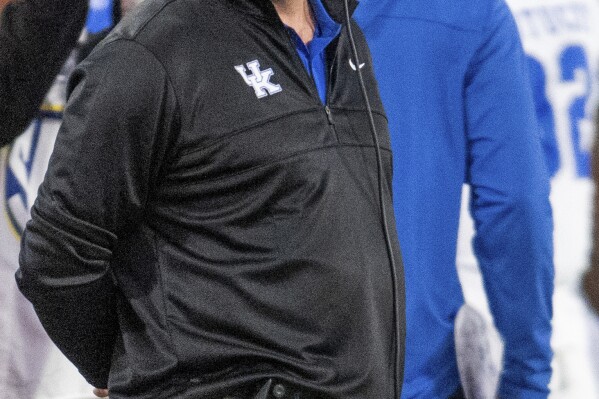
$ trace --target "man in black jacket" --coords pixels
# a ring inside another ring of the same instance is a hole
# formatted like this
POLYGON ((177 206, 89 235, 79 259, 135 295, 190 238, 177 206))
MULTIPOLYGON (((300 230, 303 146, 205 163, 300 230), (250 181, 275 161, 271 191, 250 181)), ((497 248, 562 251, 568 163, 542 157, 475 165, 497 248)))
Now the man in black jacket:
POLYGON ((73 88, 49 167, 24 236, 17 279, 22 292, 31 300, 49 335, 93 386, 110 389, 110 398, 275 398, 396 399, 400 393, 404 336, 402 271, 396 233, 383 229, 380 203, 385 206, 384 218, 393 226, 391 198, 391 156, 385 115, 377 92, 367 47, 358 27, 352 22, 360 62, 353 59, 342 1, 312 0, 155 0, 141 5, 116 28, 76 70, 71 83, 73 88), (363 73, 381 149, 377 156, 357 72, 363 73), (385 176, 379 184, 378 158, 385 176))
POLYGON ((23 131, 37 112, 43 99, 64 62, 75 45, 83 27, 88 7, 88 0, 16 0, 9 3, 3 11, 0 20, 0 147, 7 144, 23 131))

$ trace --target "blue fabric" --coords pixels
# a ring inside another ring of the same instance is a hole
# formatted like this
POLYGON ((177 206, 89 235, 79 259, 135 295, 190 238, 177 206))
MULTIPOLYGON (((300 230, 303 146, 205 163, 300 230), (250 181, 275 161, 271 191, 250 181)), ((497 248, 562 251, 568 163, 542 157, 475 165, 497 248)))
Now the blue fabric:
POLYGON ((340 33, 341 25, 334 21, 330 16, 324 7, 321 0, 310 0, 312 8, 316 21, 316 28, 313 40, 306 45, 292 28, 287 27, 291 37, 295 45, 301 60, 308 73, 313 79, 322 102, 326 105, 327 83, 326 48, 335 38, 340 33))
POLYGON ((87 31, 93 34, 98 33, 113 26, 113 0, 91 0, 90 3, 86 24, 87 31))
POLYGON ((407 335, 403 398, 447 399, 459 386, 453 335, 455 315, 464 301, 455 265, 456 247, 462 183, 470 183, 473 194, 471 208, 477 232, 474 243, 496 324, 506 343, 504 372, 500 382, 500 398, 547 398, 552 353, 550 348, 553 278, 551 209, 548 198, 549 184, 527 72, 527 64, 512 16, 503 0, 362 0, 354 16, 363 29, 370 46, 380 91, 389 119, 394 160, 393 186, 397 226, 405 265, 407 335))

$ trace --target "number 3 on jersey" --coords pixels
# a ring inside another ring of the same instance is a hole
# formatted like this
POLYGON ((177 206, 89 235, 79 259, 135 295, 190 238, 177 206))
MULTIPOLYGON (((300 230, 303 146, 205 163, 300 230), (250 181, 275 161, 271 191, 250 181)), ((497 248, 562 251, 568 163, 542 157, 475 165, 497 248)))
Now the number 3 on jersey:
POLYGON ((582 85, 582 90, 575 95, 566 106, 568 119, 566 127, 569 131, 569 145, 564 145, 563 140, 556 135, 556 122, 554 109, 559 104, 552 104, 547 94, 547 83, 546 74, 540 62, 533 57, 528 56, 529 67, 533 86, 537 89, 534 94, 537 113, 544 134, 542 138, 548 168, 552 177, 563 168, 564 160, 569 160, 577 177, 590 178, 590 138, 593 134, 589 131, 592 118, 588 115, 586 107, 591 91, 591 75, 586 55, 582 47, 573 45, 565 48, 558 57, 558 63, 561 83, 582 85))

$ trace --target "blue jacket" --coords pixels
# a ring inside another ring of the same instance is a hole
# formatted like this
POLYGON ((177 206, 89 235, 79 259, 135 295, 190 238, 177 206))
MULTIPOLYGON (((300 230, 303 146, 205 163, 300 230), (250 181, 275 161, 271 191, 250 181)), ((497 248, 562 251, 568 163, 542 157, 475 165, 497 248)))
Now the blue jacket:
POLYGON ((470 183, 473 193, 471 207, 477 232, 474 243, 495 322, 505 342, 504 370, 500 382, 500 396, 507 398, 547 398, 552 353, 550 347, 553 284, 552 229, 548 175, 544 164, 524 55, 513 18, 503 0, 362 0, 355 17, 365 33, 371 49, 380 91, 389 119, 394 161, 394 199, 398 233, 403 252, 406 278, 406 305, 407 327, 404 398, 447 398, 459 387, 453 339, 454 317, 464 301, 455 265, 456 245, 462 183, 470 183))

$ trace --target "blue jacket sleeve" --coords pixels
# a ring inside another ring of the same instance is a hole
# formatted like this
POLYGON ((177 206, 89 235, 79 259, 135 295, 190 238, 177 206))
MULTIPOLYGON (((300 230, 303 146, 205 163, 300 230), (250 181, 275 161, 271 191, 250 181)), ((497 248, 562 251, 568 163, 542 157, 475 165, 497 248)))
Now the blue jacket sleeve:
POLYGON ((132 41, 119 40, 107 43, 95 51, 76 70, 71 81, 75 88, 70 98, 45 178, 41 186, 23 237, 18 269, 16 277, 20 290, 32 303, 46 331, 58 347, 92 385, 104 389, 107 385, 114 343, 119 331, 116 308, 120 288, 114 282, 111 261, 119 240, 138 225, 144 214, 147 196, 159 174, 170 133, 174 131, 176 102, 174 92, 160 63, 144 48, 132 41))
POLYGON ((550 347, 553 282, 552 218, 549 200, 549 178, 543 157, 538 126, 536 120, 524 55, 513 17, 503 0, 496 0, 488 21, 490 21, 480 46, 470 63, 465 85, 465 102, 469 170, 467 178, 472 188, 471 212, 475 222, 476 232, 473 245, 482 271, 484 284, 496 325, 505 343, 504 366, 500 381, 499 396, 503 398, 547 398, 551 370, 552 351, 550 347))

